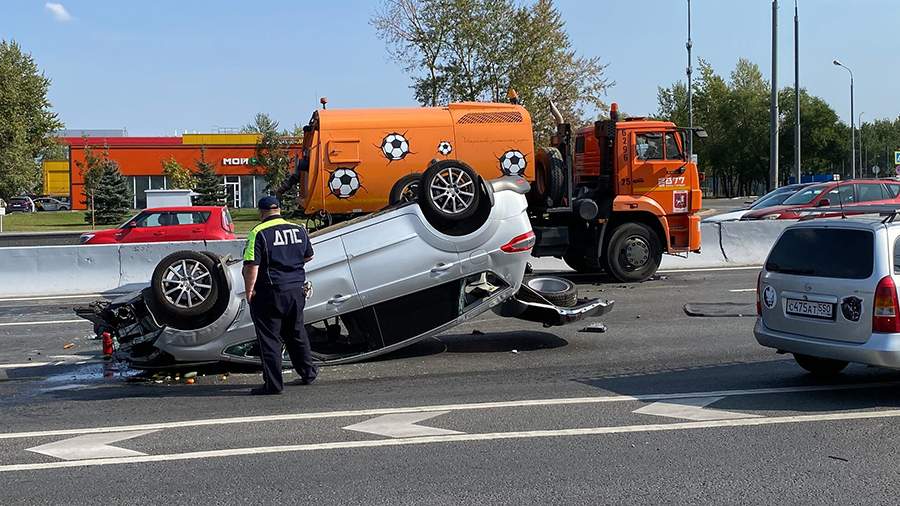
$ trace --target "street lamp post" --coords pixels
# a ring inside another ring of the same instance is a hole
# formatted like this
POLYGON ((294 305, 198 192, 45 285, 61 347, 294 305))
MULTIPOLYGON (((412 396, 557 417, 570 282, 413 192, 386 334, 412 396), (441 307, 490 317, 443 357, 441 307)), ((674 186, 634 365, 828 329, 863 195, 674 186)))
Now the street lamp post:
POLYGON ((851 125, 851 156, 852 178, 856 179, 856 155, 855 148, 856 150, 854 115, 854 82, 852 70, 843 64, 839 60, 834 59, 832 64, 843 68, 849 72, 850 76, 850 99, 851 111, 850 115, 851 125))
POLYGON ((686 69, 687 81, 687 95, 690 133, 689 131, 687 138, 689 160, 693 161, 693 120, 692 97, 692 61, 691 52, 692 48, 691 29, 691 0, 687 0, 687 39, 686 44, 688 64, 686 69))

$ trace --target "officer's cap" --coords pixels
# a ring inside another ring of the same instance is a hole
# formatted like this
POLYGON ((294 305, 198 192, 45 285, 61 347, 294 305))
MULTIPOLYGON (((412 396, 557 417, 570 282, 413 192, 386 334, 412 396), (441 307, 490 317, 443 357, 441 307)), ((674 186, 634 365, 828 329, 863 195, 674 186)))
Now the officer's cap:
POLYGON ((274 196, 265 196, 260 198, 258 202, 258 209, 263 210, 270 210, 279 209, 280 205, 278 199, 274 196))

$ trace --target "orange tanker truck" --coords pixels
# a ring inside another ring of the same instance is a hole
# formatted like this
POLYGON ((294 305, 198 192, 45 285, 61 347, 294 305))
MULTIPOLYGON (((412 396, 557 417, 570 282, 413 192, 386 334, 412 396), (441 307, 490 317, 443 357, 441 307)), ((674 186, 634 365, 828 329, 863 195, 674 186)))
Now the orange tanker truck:
MULTIPOLYGON (((611 119, 596 122, 592 127, 574 131, 550 103, 558 128, 549 146, 535 149, 530 114, 516 103, 454 103, 445 107, 339 110, 322 107, 304 128, 303 155, 290 185, 298 184, 300 212, 328 224, 416 198, 421 175, 438 162, 442 167, 463 166, 487 180, 504 175, 520 176, 530 182, 529 213, 537 239, 532 255, 561 257, 578 272, 606 272, 618 281, 644 281, 656 272, 663 253, 684 254, 700 250, 699 210, 701 206, 700 180, 696 165, 685 157, 684 136, 694 134, 669 122, 630 118, 619 121, 616 105, 611 106, 611 119)), ((455 213, 455 200, 447 200, 447 214, 455 213)), ((462 190, 454 199, 466 198, 462 190)))

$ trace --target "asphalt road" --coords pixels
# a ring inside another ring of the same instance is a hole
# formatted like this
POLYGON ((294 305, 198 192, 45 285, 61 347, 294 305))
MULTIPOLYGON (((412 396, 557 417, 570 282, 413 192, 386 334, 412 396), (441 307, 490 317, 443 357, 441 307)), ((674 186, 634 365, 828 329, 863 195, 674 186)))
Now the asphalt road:
POLYGON ((86 337, 91 326, 69 322, 71 307, 88 299, 0 301, 0 475, 3 503, 106 504, 158 503, 501 504, 893 503, 898 479, 896 444, 900 372, 852 365, 836 380, 820 381, 804 373, 789 357, 758 346, 752 336, 756 270, 741 270, 668 273, 666 278, 635 285, 607 284, 588 277, 576 277, 582 293, 616 300, 616 308, 603 319, 607 333, 581 333, 582 325, 549 329, 491 315, 386 358, 366 363, 325 368, 313 386, 289 386, 281 397, 249 397, 246 391, 261 380, 256 373, 208 374, 192 386, 179 381, 135 381, 131 371, 98 360, 99 343, 86 337), (681 306, 725 302, 736 302, 720 317, 687 317, 681 306))

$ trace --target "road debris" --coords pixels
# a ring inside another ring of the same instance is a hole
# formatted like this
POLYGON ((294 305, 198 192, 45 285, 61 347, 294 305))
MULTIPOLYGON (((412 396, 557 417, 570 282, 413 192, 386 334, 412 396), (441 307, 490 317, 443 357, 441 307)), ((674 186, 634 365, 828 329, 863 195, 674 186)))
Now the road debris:
POLYGON ((193 384, 195 383, 195 379, 193 378, 187 378, 185 381, 186 384, 193 384))
POLYGON ((193 371, 185 373, 183 377, 186 379, 189 379, 197 377, 198 373, 196 371, 193 371))
POLYGON ((603 323, 593 323, 581 329, 580 332, 593 333, 605 333, 607 330, 607 326, 603 323))
POLYGON ((74 343, 70 342, 63 345, 63 349, 68 349, 72 348, 76 346, 74 343))
POLYGON ((471 332, 471 335, 481 336, 486 335, 481 331, 476 329, 471 332))
POLYGON ((836 456, 829 455, 828 458, 844 462, 849 462, 849 459, 844 458, 836 456))
POLYGON ((518 354, 519 353, 517 349, 514 349, 510 351, 514 354, 518 354))

